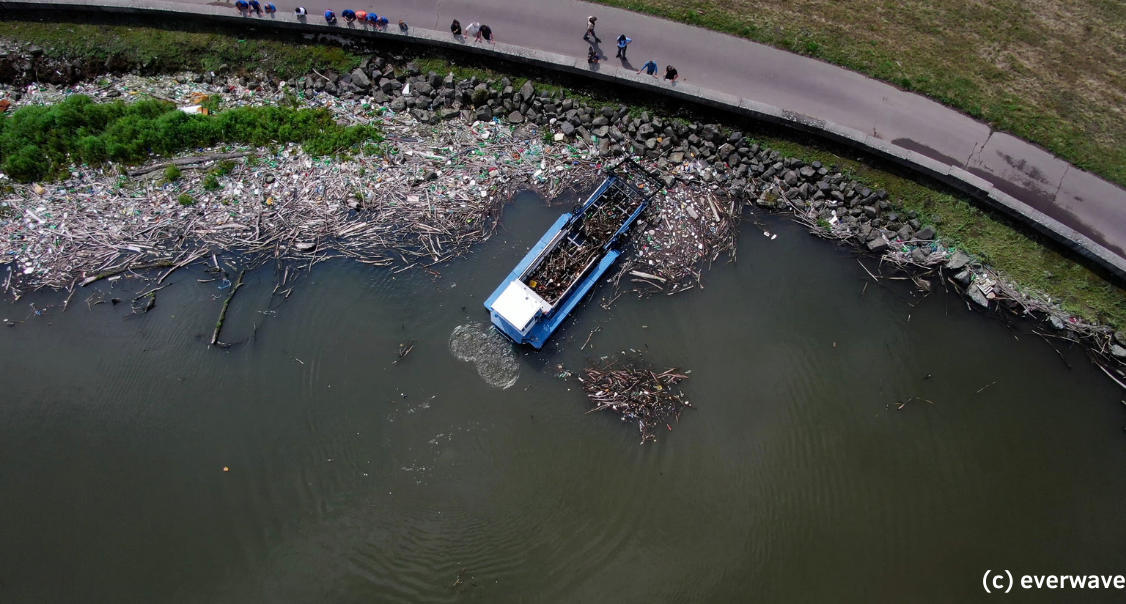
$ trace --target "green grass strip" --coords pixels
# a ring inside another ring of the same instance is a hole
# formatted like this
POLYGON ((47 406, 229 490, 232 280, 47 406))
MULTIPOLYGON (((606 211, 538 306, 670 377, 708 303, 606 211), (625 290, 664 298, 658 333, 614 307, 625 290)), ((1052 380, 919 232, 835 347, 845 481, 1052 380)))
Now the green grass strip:
POLYGON ((226 110, 214 115, 191 115, 178 110, 173 104, 155 100, 145 100, 130 104, 121 102, 96 103, 84 95, 74 95, 57 105, 24 107, 0 119, 0 168, 14 181, 29 182, 62 174, 72 164, 99 165, 109 161, 130 164, 142 163, 154 156, 169 156, 188 150, 226 143, 259 146, 278 143, 300 143, 311 155, 326 155, 345 151, 366 142, 379 142, 383 138, 378 128, 366 125, 344 127, 336 124, 328 110, 273 107, 245 107, 226 110))

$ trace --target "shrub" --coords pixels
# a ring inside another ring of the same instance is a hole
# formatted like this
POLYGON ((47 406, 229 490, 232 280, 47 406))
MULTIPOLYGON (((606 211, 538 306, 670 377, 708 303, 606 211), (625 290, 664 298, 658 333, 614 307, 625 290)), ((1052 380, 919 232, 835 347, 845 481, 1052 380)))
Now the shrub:
POLYGON ((481 106, 486 104, 490 96, 488 89, 480 88, 482 89, 474 89, 471 98, 473 106, 481 106))
POLYGON ((208 191, 214 191, 218 190, 222 187, 219 182, 217 174, 214 172, 209 172, 206 176, 203 182, 203 188, 208 191))
POLYGON ((0 166, 7 175, 16 181, 29 182, 43 178, 48 173, 49 161, 47 157, 37 146, 29 144, 19 148, 15 153, 6 156, 0 166))
POLYGON ((182 173, 178 166, 173 164, 166 167, 163 172, 164 178, 167 182, 173 182, 177 181, 182 177, 182 173))
MULTIPOLYGON (((274 107, 241 107, 209 115, 189 115, 162 101, 145 100, 130 104, 119 102, 97 104, 83 95, 73 95, 57 105, 22 107, 11 114, 0 116, 0 166, 13 180, 29 182, 63 171, 72 163, 100 164, 110 160, 123 163, 141 163, 152 155, 167 156, 189 149, 214 146, 224 142, 258 146, 282 143, 300 143, 312 155, 327 155, 341 152, 369 141, 382 141, 380 131, 372 126, 339 126, 327 110, 274 107)), ((225 170, 233 169, 234 163, 224 162, 225 170)))
POLYGON ((225 176, 231 173, 237 165, 236 162, 229 160, 223 160, 214 168, 212 173, 218 176, 225 176))
POLYGON ((183 193, 178 196, 178 201, 180 205, 185 206, 191 206, 195 204, 195 200, 187 193, 183 193))

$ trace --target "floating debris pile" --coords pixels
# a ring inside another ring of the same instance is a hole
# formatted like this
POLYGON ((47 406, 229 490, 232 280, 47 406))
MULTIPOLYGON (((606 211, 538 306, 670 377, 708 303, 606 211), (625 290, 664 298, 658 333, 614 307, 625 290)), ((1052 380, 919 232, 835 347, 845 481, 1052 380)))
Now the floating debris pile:
MULTIPOLYGON (((177 266, 190 250, 210 248, 280 259, 319 261, 336 254, 377 265, 429 266, 464 254, 471 245, 492 235, 502 207, 517 189, 534 188, 549 196, 572 183, 595 179, 599 168, 562 145, 546 147, 528 132, 500 122, 420 124, 412 115, 388 113, 379 120, 389 141, 381 154, 337 158, 308 156, 297 144, 279 148, 216 149, 131 170, 128 179, 108 169, 74 168, 67 181, 27 185, 13 183, 0 201, 0 253, 7 262, 15 261, 16 288, 62 287, 134 269, 177 266), (167 169, 174 164, 178 178, 170 183, 167 169), (544 170, 558 175, 550 180, 541 177, 544 170)), ((11 272, 3 286, 12 285, 11 272)))
POLYGON ((620 415, 623 422, 637 422, 643 442, 656 440, 656 433, 663 425, 671 431, 670 418, 679 421, 680 414, 687 408, 694 408, 674 386, 689 377, 685 374, 679 374, 675 368, 658 373, 651 369, 630 364, 621 365, 611 362, 600 366, 593 366, 584 369, 585 378, 579 375, 579 380, 594 407, 588 413, 609 409, 620 415))
POLYGON ((670 295, 697 286, 701 281, 703 264, 713 262, 723 254, 729 254, 734 261, 741 205, 730 197, 703 188, 678 186, 655 198, 643 217, 645 224, 640 224, 631 234, 631 253, 614 278, 616 284, 627 274, 631 276, 631 281, 644 288, 637 290, 644 294, 667 290, 670 295))

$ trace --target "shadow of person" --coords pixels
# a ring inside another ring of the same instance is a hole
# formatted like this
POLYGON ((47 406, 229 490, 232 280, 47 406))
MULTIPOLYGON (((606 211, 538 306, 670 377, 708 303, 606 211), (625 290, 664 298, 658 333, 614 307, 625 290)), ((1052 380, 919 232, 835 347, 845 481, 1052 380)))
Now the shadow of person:
POLYGON ((305 24, 307 21, 307 15, 299 15, 296 17, 299 23, 305 24))
POLYGON ((621 64, 623 68, 628 69, 633 71, 637 71, 627 58, 621 56, 621 64))
POLYGON ((461 34, 454 34, 454 39, 460 43, 466 43, 466 38, 461 34))

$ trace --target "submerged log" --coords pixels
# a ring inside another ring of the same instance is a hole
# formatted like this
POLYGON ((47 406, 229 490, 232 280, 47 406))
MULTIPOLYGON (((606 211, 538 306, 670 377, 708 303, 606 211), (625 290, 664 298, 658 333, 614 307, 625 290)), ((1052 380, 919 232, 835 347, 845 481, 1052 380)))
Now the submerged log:
POLYGON ((242 284, 245 270, 240 272, 236 282, 232 287, 230 292, 223 304, 210 344, 224 346, 219 340, 219 337, 229 305, 234 296, 242 284))

